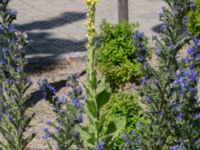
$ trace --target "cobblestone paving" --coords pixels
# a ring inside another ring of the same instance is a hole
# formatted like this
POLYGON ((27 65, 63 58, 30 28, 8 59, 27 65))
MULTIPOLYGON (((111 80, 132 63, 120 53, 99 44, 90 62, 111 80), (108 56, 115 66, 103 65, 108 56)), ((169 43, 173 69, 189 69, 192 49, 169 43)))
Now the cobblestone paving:
MULTIPOLYGON (((85 37, 86 33, 86 28, 84 24, 86 17, 86 8, 84 4, 84 0, 20 0, 12 1, 11 7, 18 11, 18 17, 16 22, 16 25, 19 30, 27 32, 30 38, 34 40, 30 47, 28 51, 28 58, 32 61, 37 61, 40 59, 58 59, 70 57, 76 57, 85 55, 85 45, 86 41, 85 37)), ((130 22, 138 22, 140 25, 139 29, 143 31, 149 35, 155 34, 154 29, 159 25, 158 14, 164 4, 161 0, 129 0, 129 18, 130 22)), ((118 23, 117 0, 100 0, 100 1, 97 7, 96 21, 98 26, 101 23, 102 19, 106 19, 112 23, 118 23)))

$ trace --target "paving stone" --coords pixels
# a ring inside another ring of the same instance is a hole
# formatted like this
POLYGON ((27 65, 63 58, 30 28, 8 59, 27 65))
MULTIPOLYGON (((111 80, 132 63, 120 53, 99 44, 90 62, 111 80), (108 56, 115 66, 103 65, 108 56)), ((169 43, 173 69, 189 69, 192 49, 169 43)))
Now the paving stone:
MULTIPOLYGON (((60 59, 68 57, 76 57, 80 56, 85 55, 85 47, 86 41, 85 37, 87 32, 87 29, 84 24, 86 17, 86 7, 83 0, 34 0, 30 1, 24 0, 16 0, 11 2, 11 7, 18 11, 18 18, 15 22, 16 26, 19 30, 27 32, 30 38, 34 40, 34 43, 31 44, 29 48, 27 57, 32 61, 36 61, 40 59, 60 59)), ((129 0, 129 21, 133 23, 134 22, 138 22, 140 25, 139 29, 145 32, 147 35, 156 34, 153 29, 159 24, 158 14, 164 4, 162 0, 129 0)), ((96 23, 98 27, 98 34, 100 31, 100 24, 104 18, 105 19, 112 23, 117 23, 118 19, 117 0, 100 0, 97 6, 96 19, 96 23)))

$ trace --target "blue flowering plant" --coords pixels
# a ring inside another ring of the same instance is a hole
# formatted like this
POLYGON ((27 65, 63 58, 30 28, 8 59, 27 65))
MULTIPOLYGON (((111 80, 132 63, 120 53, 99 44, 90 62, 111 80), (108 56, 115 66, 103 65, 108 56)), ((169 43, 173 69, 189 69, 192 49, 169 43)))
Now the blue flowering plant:
POLYGON ((191 43, 192 43, 193 46, 192 46, 187 50, 190 56, 190 57, 187 58, 186 61, 192 61, 193 63, 193 65, 199 74, 200 70, 199 64, 200 58, 200 39, 196 38, 198 37, 193 36, 192 39, 191 43))
POLYGON ((164 0, 166 3, 168 7, 162 7, 162 11, 159 15, 160 20, 162 24, 160 28, 162 34, 160 34, 159 38, 154 37, 157 44, 157 48, 156 51, 160 62, 165 63, 166 59, 168 59, 177 65, 177 60, 176 58, 177 54, 182 47, 191 40, 191 37, 188 32, 187 28, 187 24, 189 20, 187 16, 187 15, 193 8, 193 1, 189 0, 174 0, 170 1, 168 0, 164 0), (159 50, 162 49, 162 51, 159 50), (167 46, 168 48, 165 47, 167 46))
POLYGON ((55 105, 56 103, 56 102, 54 98, 56 94, 56 89, 50 84, 49 84, 47 79, 44 79, 42 82, 38 81, 37 83, 40 91, 42 91, 42 93, 43 97, 51 103, 55 105))
POLYGON ((192 57, 190 54, 188 57, 183 60, 183 67, 180 68, 177 72, 175 79, 173 83, 174 88, 174 92, 173 94, 174 98, 172 102, 171 103, 171 110, 172 116, 170 122, 172 134, 180 143, 181 140, 182 145, 185 149, 189 149, 196 150, 200 148, 200 138, 199 140, 200 135, 199 130, 200 132, 200 104, 198 100, 197 91, 197 85, 199 80, 198 76, 200 76, 193 65, 192 57))
POLYGON ((3 96, 1 106, 0 119, 1 117, 0 126, 0 132, 2 136, 0 141, 0 145, 1 149, 22 150, 26 149, 28 145, 35 136, 35 132, 31 135, 24 134, 30 126, 30 122, 34 116, 34 112, 31 116, 27 114, 27 110, 29 107, 29 97, 27 93, 28 88, 31 86, 32 82, 28 79, 26 74, 24 72, 24 68, 26 64, 25 58, 25 53, 26 47, 29 42, 26 35, 17 31, 12 23, 15 18, 16 20, 16 12, 8 8, 9 0, 0 0, 0 14, 1 18, 0 25, 0 38, 1 36, 0 45, 0 83, 3 84, 3 96))
POLYGON ((79 131, 80 125, 83 121, 83 107, 85 98, 83 95, 82 87, 81 86, 77 79, 78 75, 77 74, 73 74, 67 78, 66 87, 70 88, 67 96, 61 98, 56 96, 54 92, 54 90, 49 90, 51 89, 55 89, 49 84, 48 85, 46 80, 45 80, 41 83, 39 89, 43 91, 44 95, 44 97, 48 100, 53 100, 54 104, 53 102, 54 112, 56 113, 57 117, 54 122, 48 122, 49 128, 45 128, 44 130, 45 134, 44 138, 47 142, 49 149, 53 149, 53 147, 49 139, 53 139, 57 144, 57 148, 60 149, 81 149, 83 148, 83 144, 80 135, 79 131), (50 130, 53 128, 54 132, 50 130))
MULTIPOLYGON (((139 89, 144 103, 146 106, 146 112, 151 122, 145 126, 140 126, 141 132, 133 132, 124 136, 126 143, 125 147, 129 149, 151 149, 155 150, 176 149, 190 149, 195 150, 199 149, 199 133, 200 129, 198 116, 199 112, 199 103, 197 100, 197 90, 198 74, 194 66, 194 62, 199 63, 199 62, 195 60, 197 45, 187 51, 189 52, 188 57, 187 57, 180 61, 177 59, 177 55, 186 43, 187 44, 192 38, 186 29, 186 21, 187 23, 186 15, 193 5, 192 1, 186 0, 182 1, 177 0, 167 1, 168 9, 163 6, 163 12, 159 15, 163 25, 161 26, 162 32, 159 37, 154 38, 156 42, 155 53, 158 62, 153 63, 143 56, 144 51, 138 47, 138 53, 137 53, 139 61, 143 64, 142 70, 144 75, 141 85, 139 89)), ((134 45, 137 45, 138 40, 134 40, 134 45)))

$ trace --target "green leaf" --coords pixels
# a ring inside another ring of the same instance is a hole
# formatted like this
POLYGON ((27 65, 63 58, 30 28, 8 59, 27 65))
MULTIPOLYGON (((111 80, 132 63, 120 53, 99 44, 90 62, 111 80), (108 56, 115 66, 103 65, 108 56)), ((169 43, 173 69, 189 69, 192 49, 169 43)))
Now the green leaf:
POLYGON ((126 121, 125 117, 120 117, 115 119, 111 122, 110 122, 107 128, 106 134, 111 134, 112 136, 112 140, 114 140, 119 134, 125 126, 126 125, 126 121))
POLYGON ((96 120, 97 118, 97 111, 98 111, 95 104, 94 100, 91 100, 89 97, 86 101, 87 105, 85 107, 85 111, 87 114, 89 118, 89 119, 96 120))
POLYGON ((82 137, 82 138, 86 144, 86 145, 90 147, 94 147, 96 141, 95 138, 95 134, 94 133, 90 131, 89 127, 85 127, 81 126, 80 129, 80 133, 82 137))
POLYGON ((104 91, 103 91, 96 96, 97 105, 99 110, 101 110, 102 107, 110 100, 111 94, 111 93, 106 91, 105 89, 104 91))
POLYGON ((98 109, 101 110, 101 109, 109 100, 111 96, 111 91, 110 87, 108 83, 106 83, 105 78, 104 76, 103 78, 98 84, 98 86, 96 98, 98 109))

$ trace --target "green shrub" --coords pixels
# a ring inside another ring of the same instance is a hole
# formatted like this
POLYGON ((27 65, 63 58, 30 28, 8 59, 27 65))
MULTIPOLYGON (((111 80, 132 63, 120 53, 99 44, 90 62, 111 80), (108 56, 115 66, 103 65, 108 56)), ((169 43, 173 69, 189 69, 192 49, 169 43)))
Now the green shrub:
POLYGON ((124 142, 122 139, 124 133, 130 133, 134 130, 135 132, 137 129, 136 125, 137 126, 139 124, 144 124, 148 121, 145 120, 147 120, 142 113, 143 108, 140 102, 139 96, 135 94, 130 94, 122 92, 121 93, 117 93, 112 95, 111 99, 108 104, 106 104, 104 108, 104 112, 107 113, 108 118, 107 116, 106 120, 113 120, 113 118, 117 118, 124 117, 126 118, 126 125, 123 129, 121 133, 116 139, 114 143, 114 145, 112 149, 115 150, 121 149, 120 147, 122 146, 124 142))
POLYGON ((189 14, 189 21, 188 28, 191 33, 198 38, 200 38, 200 0, 196 0, 196 4, 195 9, 192 10, 189 14))
MULTIPOLYGON (((128 81, 133 77, 137 77, 141 75, 140 68, 140 66, 136 59, 136 56, 134 55, 135 49, 132 45, 133 41, 133 35, 134 29, 138 26, 135 24, 129 24, 126 22, 121 23, 116 25, 113 25, 109 23, 104 20, 102 23, 101 28, 101 37, 100 39, 101 41, 99 49, 99 56, 98 58, 99 64, 98 66, 100 70, 106 77, 106 79, 110 84, 113 90, 114 89, 119 88, 123 86, 128 81)), ((145 42, 141 44, 144 44, 147 48, 147 42, 145 42)))

